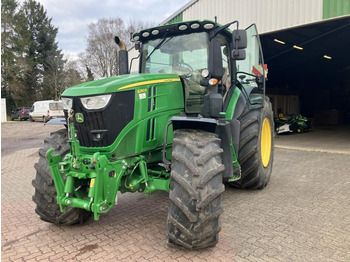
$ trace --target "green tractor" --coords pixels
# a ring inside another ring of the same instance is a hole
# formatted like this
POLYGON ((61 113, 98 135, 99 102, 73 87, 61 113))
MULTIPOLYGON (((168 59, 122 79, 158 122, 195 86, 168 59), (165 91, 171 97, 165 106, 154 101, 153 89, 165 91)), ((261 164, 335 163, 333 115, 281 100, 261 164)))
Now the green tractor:
POLYGON ((265 68, 258 34, 254 24, 245 30, 239 30, 237 21, 222 26, 210 20, 184 22, 154 27, 140 31, 132 36, 136 49, 140 51, 139 74, 129 74, 128 56, 124 42, 116 36, 116 42, 119 46, 119 75, 74 86, 64 91, 61 96, 64 106, 65 120, 60 120, 67 128, 53 132, 39 151, 39 162, 35 164, 36 177, 33 181, 35 192, 33 199, 36 204, 36 212, 42 220, 59 225, 82 223, 93 213, 95 221, 115 205, 118 192, 142 192, 148 195, 160 189, 169 193, 169 203, 166 227, 168 244, 192 249, 213 246, 217 243, 220 229, 220 216, 222 212, 222 194, 225 189, 224 183, 243 189, 260 189, 265 187, 270 178, 273 163, 274 139, 274 120, 270 102, 265 93, 265 68), (230 32, 229 25, 234 25, 236 29, 230 32))

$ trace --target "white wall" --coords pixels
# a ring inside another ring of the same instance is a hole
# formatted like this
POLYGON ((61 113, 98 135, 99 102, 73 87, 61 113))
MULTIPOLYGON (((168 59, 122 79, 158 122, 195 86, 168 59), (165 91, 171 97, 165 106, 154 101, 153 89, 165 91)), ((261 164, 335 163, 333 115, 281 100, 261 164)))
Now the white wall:
POLYGON ((213 20, 216 15, 218 23, 223 24, 236 20, 240 21, 240 28, 242 29, 247 27, 253 23, 256 23, 260 34, 263 33, 280 29, 322 20, 323 0, 199 0, 183 12, 183 21, 208 19, 213 20))
POLYGON ((7 120, 6 104, 6 100, 5 98, 1 98, 1 122, 6 122, 7 120))

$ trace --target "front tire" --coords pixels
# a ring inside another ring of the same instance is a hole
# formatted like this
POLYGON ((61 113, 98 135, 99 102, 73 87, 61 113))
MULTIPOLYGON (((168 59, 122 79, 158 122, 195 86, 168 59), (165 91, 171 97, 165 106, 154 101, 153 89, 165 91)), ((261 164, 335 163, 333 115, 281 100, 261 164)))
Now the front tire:
POLYGON ((247 106, 240 119, 241 124, 240 139, 240 143, 238 155, 238 160, 241 166, 241 179, 230 184, 236 187, 244 189, 261 189, 265 187, 269 181, 271 176, 274 153, 274 126, 272 106, 267 96, 263 108, 250 110, 247 106))
POLYGON ((215 246, 218 241, 218 234, 221 228, 219 219, 223 209, 222 204, 221 195, 225 190, 222 180, 222 176, 221 172, 225 169, 221 159, 222 150, 220 146, 221 141, 216 134, 198 130, 176 130, 174 133, 173 146, 170 190, 169 199, 170 197, 167 222, 167 236, 168 244, 183 247, 189 249, 197 249, 215 246))
POLYGON ((45 139, 44 143, 44 147, 39 150, 39 161, 34 166, 36 170, 36 176, 32 183, 35 189, 35 193, 32 198, 36 205, 35 211, 40 217, 44 221, 59 225, 70 225, 85 222, 91 213, 85 210, 76 208, 67 208, 66 212, 61 213, 59 206, 56 201, 57 195, 52 176, 46 158, 46 152, 51 148, 55 148, 55 153, 59 154, 63 157, 69 152, 70 148, 68 144, 67 129, 61 129, 50 134, 50 137, 45 139))

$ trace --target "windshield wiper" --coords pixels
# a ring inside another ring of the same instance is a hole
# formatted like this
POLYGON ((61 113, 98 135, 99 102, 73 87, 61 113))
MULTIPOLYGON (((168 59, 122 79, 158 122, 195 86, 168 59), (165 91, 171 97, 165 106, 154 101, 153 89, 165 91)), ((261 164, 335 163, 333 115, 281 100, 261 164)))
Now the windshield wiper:
POLYGON ((173 38, 174 37, 169 37, 171 38, 165 38, 161 39, 151 52, 146 58, 145 61, 148 61, 151 55, 164 44, 173 38))

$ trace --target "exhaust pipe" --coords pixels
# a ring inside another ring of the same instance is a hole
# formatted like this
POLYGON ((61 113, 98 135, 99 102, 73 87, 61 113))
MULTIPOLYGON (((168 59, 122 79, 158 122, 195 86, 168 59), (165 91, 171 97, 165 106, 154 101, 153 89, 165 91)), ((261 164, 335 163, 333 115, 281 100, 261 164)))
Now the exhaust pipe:
POLYGON ((124 41, 120 38, 117 36, 115 36, 115 41, 118 46, 119 46, 120 50, 118 53, 119 61, 119 75, 128 74, 128 53, 126 49, 126 45, 124 41))

